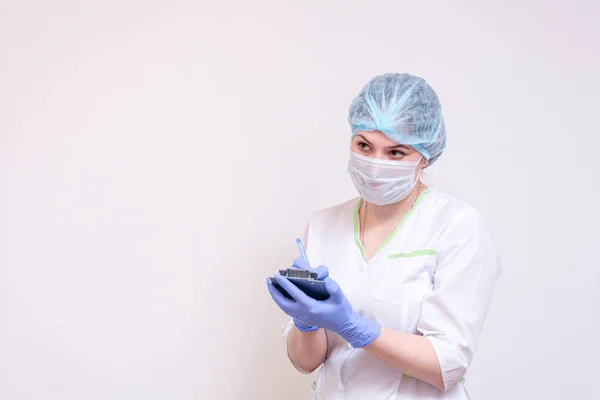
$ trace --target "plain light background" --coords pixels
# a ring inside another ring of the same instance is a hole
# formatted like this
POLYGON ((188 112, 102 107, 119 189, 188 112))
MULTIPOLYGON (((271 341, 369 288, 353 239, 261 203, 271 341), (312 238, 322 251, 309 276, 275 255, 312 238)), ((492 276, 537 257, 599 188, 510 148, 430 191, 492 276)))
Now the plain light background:
POLYGON ((478 351, 466 381, 475 400, 591 398, 597 391, 599 349, 598 176, 600 65, 600 4, 596 1, 264 1, 0 1, 0 400, 134 399, 305 399, 312 379, 296 373, 287 360, 279 330, 285 318, 270 299, 263 279, 296 258, 295 242, 310 212, 357 196, 345 171, 350 133, 346 120, 347 106, 366 81, 377 73, 404 71, 425 77, 438 93, 444 108, 448 137, 447 151, 428 173, 435 187, 477 207, 484 215, 502 255, 505 272, 498 283, 478 351))

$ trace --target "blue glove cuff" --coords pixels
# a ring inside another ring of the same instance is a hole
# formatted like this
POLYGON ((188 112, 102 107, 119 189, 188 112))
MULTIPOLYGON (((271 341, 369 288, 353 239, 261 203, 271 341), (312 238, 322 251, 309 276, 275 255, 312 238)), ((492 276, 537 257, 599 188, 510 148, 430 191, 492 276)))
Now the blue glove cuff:
POLYGON ((376 321, 363 317, 361 317, 355 314, 355 318, 353 318, 346 323, 339 329, 336 332, 354 348, 362 348, 370 344, 381 335, 381 325, 376 321))
POLYGON ((298 329, 299 330, 303 332, 311 332, 316 331, 321 328, 316 326, 308 325, 307 325, 296 319, 293 319, 293 321, 295 325, 298 329))

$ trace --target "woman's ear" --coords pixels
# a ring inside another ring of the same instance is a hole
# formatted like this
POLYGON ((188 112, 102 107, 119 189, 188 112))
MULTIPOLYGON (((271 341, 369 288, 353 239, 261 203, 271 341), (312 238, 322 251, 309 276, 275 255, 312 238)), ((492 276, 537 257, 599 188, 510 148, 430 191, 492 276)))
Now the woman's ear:
POLYGON ((427 159, 423 157, 421 161, 422 167, 424 170, 429 164, 429 160, 427 160, 427 159))

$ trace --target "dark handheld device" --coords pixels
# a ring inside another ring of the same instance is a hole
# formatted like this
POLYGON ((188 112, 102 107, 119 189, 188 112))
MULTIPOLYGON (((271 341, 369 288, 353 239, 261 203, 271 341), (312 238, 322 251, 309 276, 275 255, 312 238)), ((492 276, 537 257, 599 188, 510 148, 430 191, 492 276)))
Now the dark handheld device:
MULTIPOLYGON (((330 297, 330 296, 326 289, 324 281, 318 279, 318 273, 307 270, 292 268, 285 270, 280 270, 279 274, 287 278, 292 283, 308 296, 316 300, 325 300, 330 297)), ((288 299, 293 299, 291 295, 282 287, 277 282, 274 278, 270 278, 274 286, 288 299)))

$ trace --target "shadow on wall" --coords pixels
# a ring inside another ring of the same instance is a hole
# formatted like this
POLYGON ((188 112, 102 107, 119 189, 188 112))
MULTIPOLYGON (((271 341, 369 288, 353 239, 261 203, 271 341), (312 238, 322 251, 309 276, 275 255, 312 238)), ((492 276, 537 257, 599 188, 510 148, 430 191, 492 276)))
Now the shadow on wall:
POLYGON ((264 254, 268 257, 255 256, 249 263, 255 266, 256 273, 248 281, 248 285, 236 296, 244 302, 243 307, 246 311, 239 325, 240 332, 238 336, 243 337, 242 343, 234 346, 239 355, 239 364, 234 367, 238 372, 232 372, 232 376, 243 377, 243 381, 237 383, 239 387, 237 399, 274 399, 303 400, 307 398, 310 390, 310 385, 315 378, 311 375, 307 376, 297 372, 288 359, 282 334, 282 326, 287 322, 287 317, 272 300, 266 287, 266 277, 271 276, 279 269, 290 267, 297 252, 293 240, 280 239, 274 244, 260 246, 256 254, 264 254))

